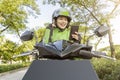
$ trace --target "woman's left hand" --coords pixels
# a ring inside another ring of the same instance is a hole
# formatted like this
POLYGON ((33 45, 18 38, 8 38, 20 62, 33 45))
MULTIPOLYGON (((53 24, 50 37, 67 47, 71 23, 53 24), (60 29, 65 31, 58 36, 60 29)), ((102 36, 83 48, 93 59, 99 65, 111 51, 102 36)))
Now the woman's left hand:
POLYGON ((76 39, 74 40, 79 40, 78 32, 74 32, 76 33, 72 34, 72 38, 76 39))

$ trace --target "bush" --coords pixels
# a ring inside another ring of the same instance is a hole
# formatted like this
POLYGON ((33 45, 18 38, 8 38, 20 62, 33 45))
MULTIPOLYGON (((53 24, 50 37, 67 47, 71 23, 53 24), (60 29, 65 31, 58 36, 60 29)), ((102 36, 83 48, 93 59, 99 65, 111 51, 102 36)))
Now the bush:
POLYGON ((93 58, 92 63, 100 79, 101 80, 120 80, 120 60, 114 61, 109 60, 105 59, 94 59, 93 58))
POLYGON ((120 53, 119 55, 120 52, 117 52, 115 55, 116 59, 119 59, 120 61, 120 53))
POLYGON ((5 65, 0 65, 0 73, 1 73, 13 70, 21 68, 26 67, 30 65, 30 63, 18 63, 16 64, 10 64, 12 65, 8 64, 10 65, 4 64, 5 65))

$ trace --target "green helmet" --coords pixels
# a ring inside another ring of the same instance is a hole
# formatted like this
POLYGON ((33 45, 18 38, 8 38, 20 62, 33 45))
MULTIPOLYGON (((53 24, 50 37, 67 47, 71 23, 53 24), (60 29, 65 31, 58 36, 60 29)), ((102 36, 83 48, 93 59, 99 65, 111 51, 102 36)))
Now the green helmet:
POLYGON ((63 8, 61 8, 56 10, 55 10, 52 16, 52 19, 55 19, 60 16, 64 16, 67 17, 69 23, 71 21, 71 17, 70 13, 67 9, 63 8))

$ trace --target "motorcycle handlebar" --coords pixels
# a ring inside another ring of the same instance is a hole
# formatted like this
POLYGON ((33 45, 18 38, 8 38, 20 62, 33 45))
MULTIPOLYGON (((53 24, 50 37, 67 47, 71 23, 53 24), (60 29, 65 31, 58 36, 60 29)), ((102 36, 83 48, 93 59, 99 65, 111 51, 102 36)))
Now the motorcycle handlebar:
POLYGON ((100 58, 104 58, 112 60, 116 60, 116 58, 114 58, 104 55, 102 55, 104 53, 101 52, 92 51, 80 50, 79 54, 82 55, 87 56, 100 58), (100 56, 100 52, 101 54, 100 56), (99 54, 98 54, 98 53, 99 53, 99 54))
POLYGON ((25 52, 21 54, 17 55, 14 55, 13 58, 15 58, 24 56, 33 55, 38 53, 38 50, 33 50, 31 51, 25 52))

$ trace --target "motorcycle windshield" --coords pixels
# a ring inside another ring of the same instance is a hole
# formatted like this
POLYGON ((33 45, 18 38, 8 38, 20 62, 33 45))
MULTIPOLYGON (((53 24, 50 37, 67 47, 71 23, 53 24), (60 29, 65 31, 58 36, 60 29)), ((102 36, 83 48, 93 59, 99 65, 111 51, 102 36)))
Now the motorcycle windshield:
POLYGON ((61 56, 59 57, 63 57, 69 54, 78 50, 84 46, 85 45, 81 45, 77 43, 69 44, 69 42, 64 40, 60 40, 58 41, 57 41, 51 44, 49 44, 49 50, 53 52, 55 54, 61 56))
POLYGON ((64 55, 62 53, 65 48, 67 45, 66 43, 65 45, 66 41, 62 40, 60 40, 53 43, 49 43, 51 44, 46 45, 46 49, 53 53, 54 54, 58 55, 58 56, 62 57, 64 55))
POLYGON ((65 50, 61 52, 62 56, 69 55, 67 54, 74 53, 79 50, 83 47, 84 47, 84 45, 76 43, 74 43, 70 45, 66 48, 65 49, 65 50))

